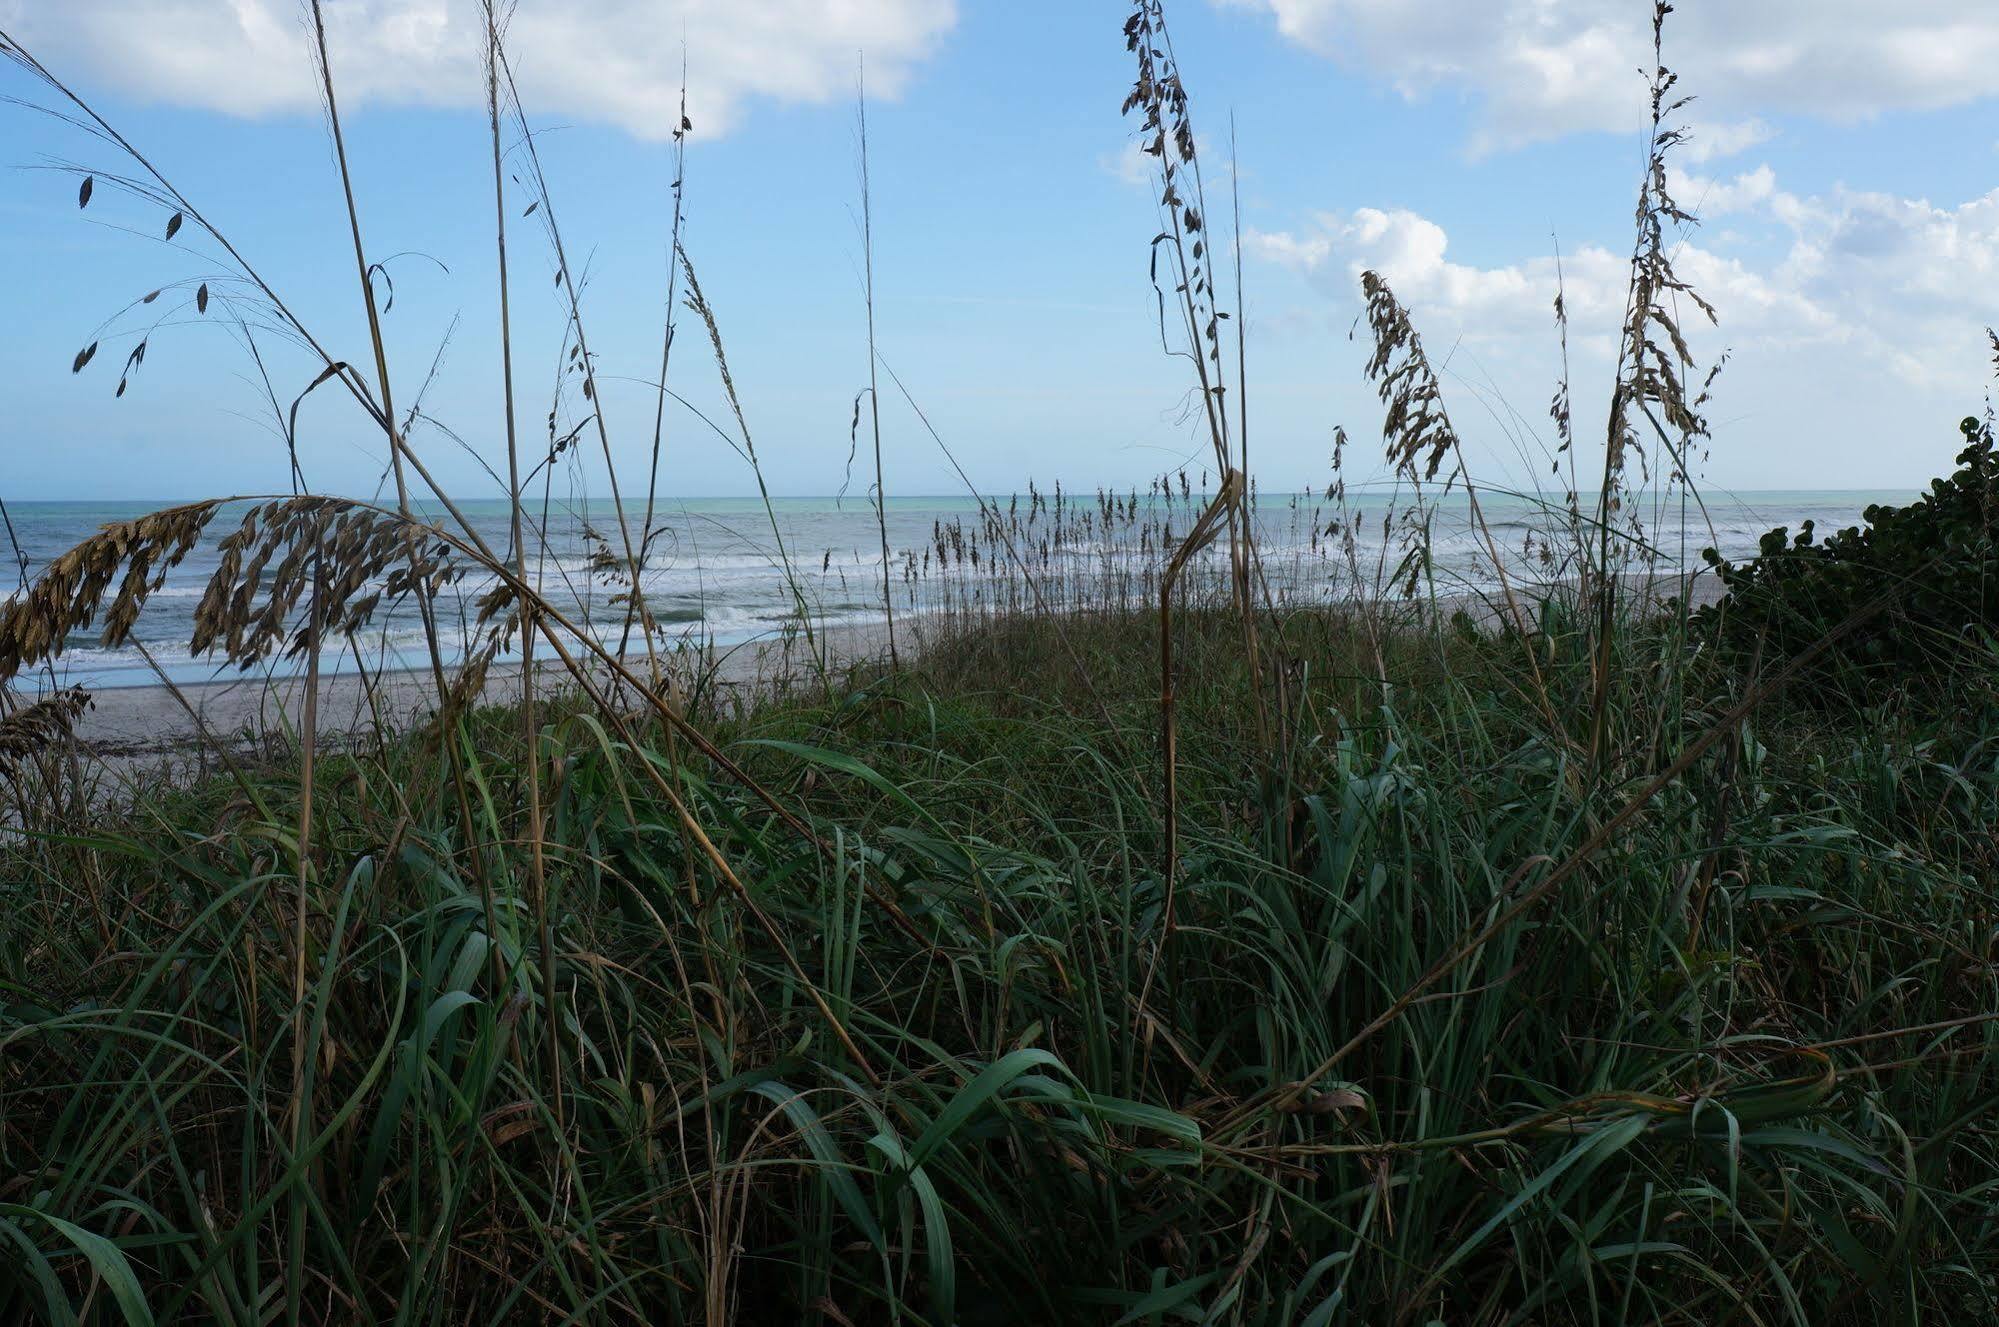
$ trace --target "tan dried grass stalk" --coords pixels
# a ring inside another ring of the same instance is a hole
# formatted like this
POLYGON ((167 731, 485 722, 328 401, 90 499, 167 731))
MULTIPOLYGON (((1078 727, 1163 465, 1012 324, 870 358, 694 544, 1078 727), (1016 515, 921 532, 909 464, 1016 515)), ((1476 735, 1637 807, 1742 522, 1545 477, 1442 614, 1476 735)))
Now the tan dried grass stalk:
MULTIPOLYGON (((290 625, 301 598, 310 586, 316 534, 325 520, 324 579, 319 615, 324 632, 350 637, 367 625, 385 597, 393 600, 414 594, 427 603, 464 573, 446 543, 414 537, 419 528, 401 518, 328 497, 306 496, 251 507, 238 527, 219 542, 220 563, 196 609, 191 652, 203 656, 219 649, 229 662, 248 669, 280 649, 296 658, 307 648, 308 631, 290 625)), ((479 622, 485 624, 506 601, 491 594, 481 599, 479 622)))
MULTIPOLYGON (((1385 407, 1383 427, 1386 456, 1421 499, 1423 485, 1434 480, 1447 457, 1454 463, 1444 486, 1461 485, 1466 493, 1472 522, 1484 543, 1500 586, 1510 626, 1524 627, 1528 618, 1514 591, 1503 556, 1482 511, 1477 491, 1443 398, 1440 380, 1408 313, 1384 278, 1370 269, 1362 278, 1374 348, 1366 369, 1385 407)), ((1528 656, 1535 701, 1549 720, 1552 732, 1560 729, 1537 658, 1528 656)), ((1407 559, 1407 588, 1412 591, 1419 572, 1429 565, 1427 519, 1411 527, 1423 544, 1421 558, 1407 559)))
POLYGON ((1699 409, 1706 396, 1691 400, 1687 384, 1694 359, 1682 331, 1677 304, 1684 298, 1712 323, 1717 316, 1713 306, 1676 273, 1666 238, 1667 224, 1684 229, 1697 224, 1697 218, 1678 203, 1669 190, 1667 161, 1670 153, 1687 139, 1687 129, 1670 121, 1692 98, 1674 95, 1679 76, 1663 62, 1663 29, 1672 4, 1654 0, 1650 130, 1646 170, 1636 204, 1636 231, 1626 305, 1606 431, 1604 468, 1597 508, 1597 553, 1594 565, 1584 565, 1586 591, 1594 596, 1597 641, 1591 751, 1599 763, 1605 754, 1613 656, 1615 604, 1622 575, 1612 528, 1622 517, 1630 460, 1646 463, 1634 419, 1643 419, 1676 463, 1679 474, 1692 482, 1684 457, 1690 441, 1709 432, 1699 409))
POLYGON ((1362 281, 1368 322, 1373 336, 1373 352, 1365 368, 1366 377, 1374 383, 1385 409, 1383 433, 1387 459, 1412 482, 1434 481, 1445 459, 1455 453, 1459 444, 1443 402, 1439 379, 1407 312, 1379 272, 1364 271, 1362 281))
POLYGON ((1227 518, 1241 500, 1242 478, 1240 470, 1228 470, 1220 487, 1172 557, 1160 581, 1159 625, 1161 693, 1160 701, 1163 780, 1164 894, 1159 944, 1153 954, 1141 987, 1137 1008, 1141 1019, 1145 1018, 1148 999, 1161 955, 1171 940, 1178 868, 1178 739, 1174 657, 1172 602, 1179 579, 1187 564, 1216 540, 1224 529, 1227 518))
POLYGON ((701 319, 710 341, 718 373, 742 441, 739 449, 749 463, 772 533, 775 547, 809 650, 823 671, 824 663, 820 658, 809 605, 799 581, 795 564, 784 538, 755 448, 752 436, 727 359, 723 341, 712 305, 706 299, 687 250, 682 244, 676 253, 686 280, 685 305, 701 319))
POLYGON ((92 625, 115 578, 119 585, 105 614, 102 644, 108 648, 122 645, 130 636, 146 599, 196 544, 222 500, 211 500, 165 509, 130 521, 111 524, 56 558, 31 586, 0 604, 0 685, 14 678, 21 669, 61 655, 70 635, 92 625))
MULTIPOLYGON (((316 535, 324 518, 326 545, 320 616, 323 632, 352 637, 371 621, 383 601, 414 595, 427 602, 463 575, 468 564, 453 544, 397 515, 345 499, 308 495, 255 504, 218 546, 220 559, 195 610, 190 653, 215 655, 249 669, 280 651, 295 657, 307 648, 308 632, 293 622, 312 582, 316 535), (433 537, 411 540, 417 530, 433 537)), ((128 642, 147 599, 190 552, 227 499, 215 499, 167 509, 107 527, 55 559, 28 588, 0 605, 0 684, 26 668, 61 656, 71 635, 93 624, 103 609, 102 645, 111 649, 128 642)), ((504 579, 479 599, 477 623, 484 628, 514 603, 512 585, 504 579)), ((499 629, 511 632, 511 617, 499 629)))
POLYGON ((0 719, 0 776, 15 778, 24 764, 41 754, 65 743, 73 733, 75 723, 93 704, 92 693, 81 687, 71 687, 51 694, 0 719))

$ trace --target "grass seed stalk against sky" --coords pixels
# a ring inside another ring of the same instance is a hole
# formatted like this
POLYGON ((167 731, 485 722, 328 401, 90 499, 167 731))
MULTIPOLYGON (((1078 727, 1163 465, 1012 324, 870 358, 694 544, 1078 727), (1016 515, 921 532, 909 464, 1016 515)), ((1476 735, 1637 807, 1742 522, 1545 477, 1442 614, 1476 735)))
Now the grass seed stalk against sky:
MULTIPOLYGON (((824 495, 843 484, 852 398, 866 383, 854 89, 863 48, 870 86, 878 341, 987 492, 1024 482, 1129 485, 1198 453, 1177 365, 1155 354, 1153 295, 1130 235, 1154 215, 1129 127, 1116 113, 1123 53, 1102 38, 1115 4, 891 0, 841 6, 527 1, 514 19, 519 75, 603 350, 599 376, 623 462, 642 462, 669 270, 664 235, 683 60, 689 87, 687 241, 717 307, 777 492, 824 495)), ((1557 365, 1551 319, 1558 252, 1567 282, 1580 415, 1593 416, 1620 312, 1649 35, 1642 5, 1586 0, 1437 0, 1398 6, 1327 0, 1200 0, 1175 16, 1210 170, 1222 171, 1231 112, 1237 129, 1260 482, 1286 490, 1319 486, 1335 421, 1366 435, 1372 410, 1352 329, 1363 267, 1387 274, 1445 363, 1477 469, 1494 483, 1533 484, 1557 365)), ((1999 266, 1999 16, 1980 0, 1740 4, 1699 0, 1675 15, 1694 132, 1678 194, 1703 217, 1681 265, 1724 312, 1697 352, 1734 351, 1713 412, 1721 439, 1705 479, 1718 488, 1912 488, 1948 466, 1953 387, 1978 370, 1999 266)), ((150 319, 120 320, 89 378, 59 373, 105 319, 166 280, 197 282, 219 270, 197 230, 164 247, 153 211, 108 193, 79 219, 73 178, 36 167, 92 159, 96 145, 52 122, 13 114, 0 153, 18 172, 0 199, 0 380, 6 391, 10 498, 154 498, 287 485, 258 384, 214 371, 239 362, 218 322, 171 316, 124 399, 113 400, 117 366, 150 319)), ((332 342, 365 336, 342 259, 347 241, 298 7, 289 0, 144 8, 116 0, 0 0, 0 19, 123 123, 332 342)), ((361 202, 396 285, 385 331, 400 358, 426 364, 445 346, 426 409, 467 439, 495 437, 493 255, 480 192, 484 133, 476 4, 386 0, 326 7, 361 202)), ((516 333, 522 388, 554 378, 563 312, 532 218, 517 227, 516 333)), ((304 462, 315 488, 370 493, 381 470, 368 425, 331 396, 303 407, 304 462)), ((672 486, 682 495, 749 492, 743 466, 676 407, 672 486)), ((949 493, 961 487, 916 423, 894 410, 882 444, 899 493, 949 493)), ((488 492, 485 476, 433 432, 439 475, 467 497, 488 492)), ((725 410, 710 370, 684 355, 676 386, 711 415, 725 410)), ((287 398, 317 367, 273 345, 273 374, 287 398)))

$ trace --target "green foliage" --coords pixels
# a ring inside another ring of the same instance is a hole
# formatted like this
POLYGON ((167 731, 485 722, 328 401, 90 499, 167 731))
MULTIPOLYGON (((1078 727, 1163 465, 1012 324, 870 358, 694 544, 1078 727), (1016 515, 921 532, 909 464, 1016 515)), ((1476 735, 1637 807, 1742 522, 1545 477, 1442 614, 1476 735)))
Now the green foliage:
MULTIPOLYGON (((1518 689, 1520 639, 1417 634, 1300 614, 1271 643, 1304 662, 1282 786, 1244 779, 1258 752, 1226 616, 1188 619, 1183 864, 1172 934, 1165 932, 1144 621, 1069 624, 1104 706, 1045 687, 1047 626, 942 644, 916 668, 753 710, 716 739, 816 831, 822 850, 652 730, 631 747, 588 712, 550 714, 541 732, 555 1007, 521 859, 527 765, 514 720, 483 711, 460 718, 480 798, 467 842, 435 742, 323 761, 308 854, 304 1003, 294 998, 297 768, 284 760, 234 784, 154 791, 129 814, 0 849, 0 1149, 0 1315, 253 1324, 295 1305, 301 1321, 1312 1322, 1824 1322, 1994 1316, 1999 1229, 1991 1220, 1999 990, 1985 953, 1999 871, 1999 713, 1925 727, 1884 716, 1756 725, 1675 780, 1554 899, 1499 929, 1426 998, 1323 1074, 1348 1039, 1555 863, 1575 855, 1612 804, 1518 689), (665 773, 777 927, 774 940, 686 837, 647 767, 665 773)), ((1614 731, 1680 740, 1708 699, 1660 704, 1685 678, 1683 656, 1631 627, 1614 731)), ((1541 655, 1552 686, 1587 687, 1588 650, 1554 638, 1541 655)))
MULTIPOLYGON (((1608 521, 1584 581, 1506 623, 1271 608, 1248 650, 1235 613, 1190 601, 1164 651, 1148 575, 1165 549, 1133 496, 1100 496, 1101 525, 1137 530, 1136 553, 1072 579, 1090 613, 1054 611, 994 555, 1027 527, 989 511, 959 629, 911 666, 720 715, 695 690, 686 714, 564 702, 523 715, 467 710, 454 687, 426 732, 302 760, 294 748, 187 787, 141 779, 129 805, 91 805, 51 759, 6 784, 17 821, 0 841, 0 1320, 111 1323, 794 1323, 1661 1324, 1999 1321, 1999 967, 1999 706, 1969 690, 1944 722, 1923 706, 1776 708, 1690 656, 1681 622, 1620 617, 1608 521), (1161 686, 1177 696, 1177 835, 1160 797, 1161 686)), ((1705 622, 1736 653, 1785 658, 1893 587, 1894 608, 1842 641, 1840 668, 1943 667, 1993 618, 1993 436, 1973 423, 1959 476, 1821 546, 1776 531, 1705 622)), ((1663 189, 1674 76, 1655 59, 1653 127, 1603 506, 1621 494, 1626 405, 1704 435, 1670 304, 1699 300, 1668 263, 1665 224, 1691 220, 1663 189)), ((1140 0, 1129 35, 1175 231, 1170 237, 1204 400, 1220 401, 1220 319, 1208 278, 1193 134, 1158 0, 1140 0)), ((206 507, 106 532, 15 625, 18 658, 37 657, 84 619, 129 560, 112 616, 128 628, 161 550, 189 551, 206 507)), ((540 187, 584 391, 595 389, 575 288, 540 187)), ((301 540, 268 588, 275 631, 303 591, 301 540)), ((744 422, 713 317, 675 243, 738 426, 744 422)), ((1400 308, 1381 304, 1384 353, 1418 344, 1400 308)), ((38 756, 67 728, 44 714, 14 736, 38 756)), ((499 64, 489 82, 496 192, 503 198, 499 64)), ((318 540, 318 497, 274 509, 318 540)), ((353 592, 391 564, 386 541, 343 582, 353 592)), ((937 528, 936 556, 965 568, 964 530, 937 528)), ((1226 411, 1209 407, 1210 433, 1228 470, 1226 411)), ((1441 405, 1434 382, 1399 404, 1441 405)))
POLYGON ((1999 632, 1999 465, 1991 423, 1967 417, 1960 427, 1966 441, 1952 476, 1935 480, 1926 494, 1907 507, 1869 506, 1861 527, 1850 527, 1817 542, 1809 520, 1794 537, 1781 527, 1763 536, 1760 554, 1738 566, 1709 548, 1704 555, 1726 589, 1726 598, 1696 616, 1735 659, 1787 660, 1836 630, 1841 636, 1813 670, 1817 679, 1868 688, 1890 680, 1947 673, 1969 650, 1990 655, 1999 632))

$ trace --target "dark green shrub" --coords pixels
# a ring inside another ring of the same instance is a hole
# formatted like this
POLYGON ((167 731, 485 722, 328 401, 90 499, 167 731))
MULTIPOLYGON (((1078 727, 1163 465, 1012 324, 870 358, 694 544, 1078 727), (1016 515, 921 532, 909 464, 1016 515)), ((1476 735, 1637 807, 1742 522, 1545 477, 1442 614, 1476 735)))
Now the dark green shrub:
POLYGON ((1727 591, 1722 600, 1696 614, 1696 621, 1731 659, 1741 663, 1759 657, 1771 667, 1788 659, 1887 597, 1887 603, 1847 629, 1812 670, 1816 681, 1871 684, 1938 676, 1973 651, 1988 658, 1999 627, 1999 465, 1991 423, 1968 417, 1960 426, 1966 441, 1953 476, 1935 480, 1920 500, 1905 506, 1870 505, 1864 522, 1817 542, 1808 520, 1794 537, 1783 527, 1764 535, 1758 556, 1736 565, 1709 548, 1703 554, 1727 591))

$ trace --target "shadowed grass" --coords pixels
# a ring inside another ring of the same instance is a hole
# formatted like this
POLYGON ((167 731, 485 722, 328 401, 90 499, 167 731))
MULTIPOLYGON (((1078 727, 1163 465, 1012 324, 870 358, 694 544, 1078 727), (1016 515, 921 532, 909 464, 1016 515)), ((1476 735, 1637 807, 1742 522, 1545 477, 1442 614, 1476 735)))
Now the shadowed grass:
MULTIPOLYGON (((305 1195, 303 1314, 310 1319, 788 1320, 1123 1321, 1870 1321, 1919 1309, 1990 1312, 1992 910, 1995 722, 1924 725, 1918 710, 1790 731, 1753 725, 1669 786, 1586 866, 1562 901, 1501 930, 1329 1078, 1283 1094, 1599 822, 1618 794, 1574 777, 1588 730, 1588 637, 1385 636, 1342 617, 1298 615, 1285 649, 1311 664, 1292 788, 1260 805, 1231 615, 1191 618, 1184 716, 1183 865, 1174 935, 1143 1018, 1138 997, 1162 912, 1158 803, 1125 753, 1149 737, 1149 621, 1069 626, 1107 687, 1108 721, 1028 681, 1042 650, 1001 633, 946 642, 899 676, 858 675, 832 699, 771 704, 719 730, 721 745, 813 824, 821 854, 746 794, 620 741, 587 709, 540 716, 554 969, 564 1005, 565 1131, 548 1096, 538 940, 509 839, 526 800, 515 718, 479 710, 456 729, 483 846, 467 849, 447 801, 419 791, 445 767, 420 739, 376 757, 322 756, 315 803, 304 1079, 318 1129, 292 1149, 293 770, 258 771, 259 811, 229 782, 166 796, 102 827, 19 842, 5 854, 7 1287, 19 1309, 111 1308, 128 1277, 158 1320, 250 1321, 287 1276, 278 1211, 305 1195), (870 1086, 789 964, 741 910, 638 769, 651 761, 671 776, 782 932, 804 975, 883 1081, 870 1086), (1511 689, 1527 647, 1576 688, 1577 732, 1549 735, 1511 689), (892 925, 862 887, 891 894, 923 938, 892 925), (493 917, 470 883, 472 852, 487 853, 493 917)), ((1628 747, 1677 745, 1722 698, 1725 677, 1687 674, 1679 700, 1634 681, 1617 711, 1628 747)))
MULTIPOLYGON (((502 256, 508 155, 526 158, 562 292, 564 353, 543 458, 522 472, 501 279, 511 547, 497 554, 439 491, 458 528, 414 524, 401 466, 430 481, 396 411, 359 214, 347 207, 374 379, 335 359, 162 174, 23 49, 0 51, 137 175, 86 175, 166 212, 230 261, 223 295, 310 351, 311 391, 336 379, 384 435, 398 509, 301 492, 266 500, 221 546, 196 638, 239 665, 303 653, 413 596, 425 620, 438 704, 427 726, 331 750, 310 719, 215 781, 142 780, 126 803, 92 797, 68 739, 80 697, 0 716, 11 832, 0 838, 0 1317, 61 1322, 1040 1323, 1858 1323, 1999 1318, 1995 889, 1999 876, 1999 701, 1988 655, 1967 638, 1928 656, 1928 680, 1806 706, 1784 688, 1902 587, 1868 584, 1787 651, 1720 651, 1678 604, 1657 605, 1628 457, 1643 443, 1678 463, 1706 438, 1706 391, 1669 305, 1705 306, 1672 271, 1669 233, 1692 223, 1665 189, 1678 101, 1654 4, 1653 113, 1600 495, 1554 503, 1539 555, 1556 588, 1516 585, 1474 499, 1467 506, 1503 602, 1482 606, 1442 591, 1430 539, 1444 496, 1473 478, 1414 322, 1379 273, 1365 277, 1386 451, 1406 501, 1357 528, 1336 473, 1337 521, 1292 502, 1293 567, 1264 562, 1247 464, 1242 341, 1229 413, 1221 325, 1192 123, 1160 0, 1136 0, 1125 34, 1164 227, 1151 249, 1164 345, 1190 360, 1216 483, 992 504, 893 562, 880 518, 886 615, 898 574, 926 648, 838 677, 816 647, 811 690, 746 706, 668 681, 643 593, 657 473, 638 534, 592 535, 593 570, 648 653, 645 677, 543 589, 550 475, 587 428, 613 456, 580 298, 504 56, 504 8, 487 6, 486 98, 502 256), (576 694, 478 709, 481 679, 517 633, 576 694), (447 681, 431 601, 466 573, 484 578, 463 666, 447 681)), ((114 646, 217 511, 218 499, 109 528, 53 563, 0 612, 0 678, 45 664, 102 610, 114 646)), ((741 439, 702 419, 755 465, 744 411, 680 236, 678 170, 671 250, 741 439)), ((766 491, 775 559, 812 647, 812 612, 766 491)), ((324 30, 314 26, 343 182, 324 30)), ((662 348, 652 456, 669 396, 662 348)), ((1571 444, 1565 381, 1553 415, 1571 444)))

